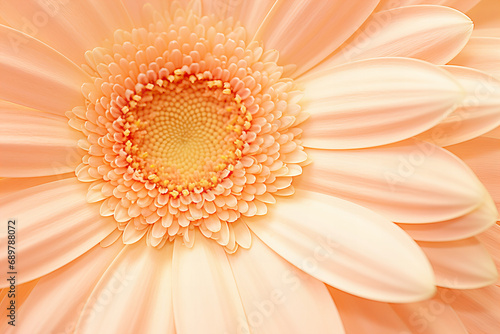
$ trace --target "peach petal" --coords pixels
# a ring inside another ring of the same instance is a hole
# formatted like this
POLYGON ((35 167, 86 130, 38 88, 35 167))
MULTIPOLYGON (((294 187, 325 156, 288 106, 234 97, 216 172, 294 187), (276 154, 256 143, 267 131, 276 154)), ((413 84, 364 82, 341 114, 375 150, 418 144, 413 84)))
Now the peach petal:
POLYGON ((354 202, 384 215, 393 221, 408 223, 417 223, 443 221, 464 215, 479 206, 483 201, 485 190, 477 178, 465 164, 447 151, 431 144, 414 140, 409 140, 398 144, 370 149, 342 151, 326 150, 307 150, 307 154, 311 157, 312 163, 304 169, 302 176, 294 183, 294 187, 321 192, 354 202))
POLYGON ((305 87, 304 109, 312 116, 300 127, 304 130, 303 145, 307 147, 337 149, 359 148, 382 145, 406 139, 432 127, 452 112, 462 100, 464 95, 463 89, 449 74, 435 66, 418 60, 402 58, 382 58, 359 61, 337 67, 318 73, 312 73, 297 81, 305 87))
POLYGON ((84 99, 80 91, 82 83, 89 80, 88 76, 78 67, 62 55, 41 42, 15 29, 0 25, 0 70, 2 77, 0 84, 0 98, 15 103, 59 115, 64 116, 65 112, 76 106, 84 104, 84 99))
POLYGON ((248 319, 251 332, 255 334, 262 333, 344 333, 343 326, 337 310, 324 285, 319 281, 309 276, 290 264, 270 249, 254 235, 252 247, 248 250, 240 250, 232 256, 228 257, 248 319))
POLYGON ((355 204, 329 196, 302 190, 296 192, 293 197, 281 199, 279 205, 265 217, 255 217, 245 220, 252 231, 272 249, 288 261, 315 278, 344 291, 369 299, 391 302, 410 302, 430 297, 434 292, 434 280, 431 268, 422 252, 410 237, 391 222, 369 210, 355 204))
POLYGON ((234 278, 225 251, 215 241, 207 239, 197 232, 196 241, 191 248, 184 246, 180 237, 175 240, 172 269, 173 275, 172 279, 173 303, 176 330, 178 334, 203 333, 216 333, 249 332, 247 320, 234 278))
POLYGON ((454 59, 450 61, 450 64, 475 68, 477 69, 498 77, 500 76, 500 38, 494 37, 472 37, 464 48, 454 59))
MULTIPOLYGON (((23 283, 39 277, 51 272, 70 262, 93 247, 115 229, 115 221, 99 216, 98 206, 87 203, 85 197, 87 185, 80 183, 74 177, 41 185, 16 192, 3 199, 0 205, 1 210, 9 217, 15 217, 17 222, 16 231, 19 239, 24 241, 18 243, 16 248, 17 256, 24 259, 17 264, 17 271, 24 273, 19 276, 19 283, 23 283)), ((1 242, 7 245, 7 228, 0 235, 1 242)), ((7 252, 0 256, 0 263, 6 267, 7 257, 7 252)), ((9 282, 3 281, 0 286, 4 287, 9 282)))
POLYGON ((392 0, 382 0, 380 6, 381 9, 385 9, 394 8, 412 5, 438 5, 450 7, 465 12, 472 8, 482 0, 400 0, 396 1, 392 0))
POLYGON ((172 259, 173 245, 167 245, 160 250, 152 247, 147 246, 143 243, 138 243, 125 247, 105 272, 90 294, 82 311, 74 334, 95 333, 174 333, 172 302, 172 268, 171 263, 172 259), (105 307, 101 306, 102 300, 106 300, 105 307))
POLYGON ((381 57, 409 57, 424 60, 436 64, 445 64, 458 54, 463 48, 471 36, 473 28, 473 23, 467 16, 456 10, 447 7, 435 6, 409 6, 379 12, 371 16, 359 30, 348 40, 339 51, 312 71, 319 72, 329 67, 361 59, 381 57))
POLYGON ((355 0, 348 2, 341 0, 320 0, 313 2, 306 2, 299 0, 292 0, 287 2, 277 2, 265 19, 255 37, 256 40, 263 40, 266 48, 279 50, 282 63, 289 64, 294 64, 298 66, 294 73, 296 77, 318 64, 337 48, 356 31, 372 12, 379 0, 355 0))

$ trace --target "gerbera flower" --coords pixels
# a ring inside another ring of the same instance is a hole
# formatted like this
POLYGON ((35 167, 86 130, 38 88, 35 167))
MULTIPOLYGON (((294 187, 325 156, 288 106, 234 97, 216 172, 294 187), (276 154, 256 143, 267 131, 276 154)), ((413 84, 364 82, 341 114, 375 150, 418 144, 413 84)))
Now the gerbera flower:
MULTIPOLYGON (((473 294, 457 291, 487 287, 497 281, 496 265, 477 235, 487 230, 485 238, 495 238, 499 188, 489 181, 494 170, 483 162, 497 153, 495 128, 500 124, 500 81, 491 64, 497 64, 498 26, 486 25, 480 30, 497 37, 474 36, 472 20, 464 14, 479 1, 353 1, 238 1, 40 1, 2 3, 0 34, 0 99, 2 212, 16 221, 15 263, 6 251, 0 255, 5 273, 15 270, 17 325, 2 323, 4 332, 31 333, 380 333, 466 331, 452 304, 464 306, 473 294)), ((2 278, 5 310, 11 302, 9 281, 2 278)), ((468 309, 458 310, 470 329, 476 330, 468 309)), ((498 319, 489 312, 482 328, 494 328, 498 319)), ((8 234, 5 228, 1 237, 7 244, 8 234)))

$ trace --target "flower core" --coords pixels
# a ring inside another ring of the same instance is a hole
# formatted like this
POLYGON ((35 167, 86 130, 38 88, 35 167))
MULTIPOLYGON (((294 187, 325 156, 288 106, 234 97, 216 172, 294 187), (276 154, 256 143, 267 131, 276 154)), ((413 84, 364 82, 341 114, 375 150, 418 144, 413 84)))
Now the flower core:
POLYGON ((229 252, 235 252, 238 246, 248 247, 250 232, 241 218, 266 214, 269 205, 276 203, 276 196, 293 195, 292 178, 300 174, 307 157, 300 143, 301 129, 296 126, 305 119, 298 104, 302 93, 294 87, 293 79, 283 78, 284 69, 277 64, 278 54, 275 50, 264 51, 259 42, 247 43, 246 30, 230 20, 221 21, 213 17, 201 17, 174 7, 163 15, 146 6, 152 21, 148 27, 129 31, 117 30, 112 41, 86 53, 87 64, 81 65, 94 81, 83 84, 82 89, 87 105, 76 107, 68 114, 70 126, 82 132, 86 138, 78 143, 86 152, 76 170, 77 178, 83 182, 91 182, 87 197, 89 202, 100 202, 100 215, 113 217, 117 224, 117 234, 122 234, 124 243, 135 243, 147 234, 146 243, 159 248, 166 242, 181 236, 188 247, 194 242, 194 229, 199 229, 204 236, 215 240, 229 252))

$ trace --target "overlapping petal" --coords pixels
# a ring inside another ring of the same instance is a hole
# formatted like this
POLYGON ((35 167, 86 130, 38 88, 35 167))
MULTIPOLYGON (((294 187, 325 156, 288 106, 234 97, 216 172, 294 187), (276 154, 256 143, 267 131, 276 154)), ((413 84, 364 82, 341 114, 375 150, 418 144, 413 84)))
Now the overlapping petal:
POLYGON ((452 74, 466 90, 467 94, 461 106, 436 126, 417 137, 429 141, 441 146, 447 146, 466 141, 484 134, 500 125, 500 80, 486 73, 470 68, 454 66, 444 66, 443 68, 452 74))
POLYGON ((172 269, 173 273, 173 302, 176 330, 178 334, 203 333, 211 334, 249 332, 249 326, 240 296, 225 251, 214 241, 206 238, 197 231, 193 247, 189 248, 182 244, 182 238, 175 241, 172 269), (210 304, 207 308, 207 300, 210 304))
MULTIPOLYGON (((51 272, 70 262, 93 247, 115 229, 116 225, 110 218, 100 217, 98 206, 87 203, 85 197, 87 186, 74 178, 70 178, 41 185, 16 192, 2 198, 0 205, 0 210, 11 215, 15 214, 17 239, 23 241, 17 243, 16 248, 17 257, 22 260, 16 264, 17 271, 21 273, 18 283, 27 282, 51 272)), ((7 268, 7 251, 0 255, 0 262, 3 268, 7 268)), ((8 236, 6 227, 0 234, 0 239, 5 246, 8 236)), ((0 283, 0 287, 4 287, 9 283, 5 279, 0 283)))
POLYGON ((80 134, 67 126, 67 118, 26 108, 21 106, 0 101, 0 149, 2 153, 0 157, 0 177, 31 177, 51 175, 73 172, 82 159, 77 145, 80 134))
POLYGON ((75 1, 67 0, 49 1, 27 0, 21 2, 10 0, 4 0, 0 6, 0 16, 12 27, 34 37, 60 52, 78 65, 84 64, 85 60, 84 55, 86 51, 100 45, 113 34, 117 28, 126 29, 131 28, 131 21, 120 0, 111 0, 103 1, 97 0, 75 1))
POLYGON ((285 261, 254 235, 251 249, 238 251, 232 256, 228 256, 231 266, 246 313, 251 332, 257 334, 286 332, 291 333, 344 333, 343 327, 336 308, 324 284, 299 270, 285 261))
POLYGON ((459 217, 478 207, 483 201, 485 189, 469 168, 461 161, 447 151, 431 144, 414 140, 409 140, 399 144, 371 149, 338 151, 330 150, 306 150, 312 161, 294 185, 299 188, 322 192, 352 201, 385 215, 392 221, 410 223, 437 222, 459 217))
POLYGON ((83 104, 84 100, 80 90, 81 84, 89 78, 80 68, 62 55, 36 39, 15 29, 0 25, 0 71, 2 75, 0 82, 0 98, 12 102, 32 108, 63 116, 65 112, 77 105, 83 104))
POLYGON ((102 276, 93 289, 85 304, 81 313, 74 334, 93 333, 173 333, 175 329, 173 320, 172 299, 172 260, 173 244, 167 245, 160 250, 152 247, 148 247, 143 243, 138 243, 124 248, 102 276))
POLYGON ((341 290, 369 299, 393 302, 410 302, 430 297, 434 292, 434 284, 433 275, 428 263, 422 252, 409 236, 389 221, 371 211, 352 203, 322 194, 306 191, 297 191, 293 198, 280 199, 280 204, 265 217, 253 218, 247 222, 251 230, 271 248, 287 260, 307 273, 341 290))
POLYGON ((447 73, 441 69, 430 64, 417 60, 405 58, 380 58, 355 62, 305 76, 298 81, 304 88, 304 107, 311 117, 300 127, 304 130, 303 145, 307 147, 335 149, 361 148, 387 144, 406 139, 430 128, 450 114, 462 100, 464 95, 462 87, 447 73))
POLYGON ((313 71, 321 71, 329 66, 341 64, 362 59, 378 57, 410 57, 427 61, 437 64, 444 64, 455 57, 468 41, 473 29, 473 23, 467 16, 456 10, 447 7, 437 6, 407 6, 378 12, 370 17, 364 24, 334 55, 325 61, 313 71))
POLYGON ((280 0, 275 3, 256 35, 255 39, 263 41, 266 48, 279 50, 280 59, 283 64, 294 64, 298 66, 293 76, 298 76, 316 65, 324 59, 344 42, 357 30, 373 11, 378 3, 378 0, 355 0, 348 2, 341 0, 319 0, 314 2, 298 0, 284 1, 280 0))

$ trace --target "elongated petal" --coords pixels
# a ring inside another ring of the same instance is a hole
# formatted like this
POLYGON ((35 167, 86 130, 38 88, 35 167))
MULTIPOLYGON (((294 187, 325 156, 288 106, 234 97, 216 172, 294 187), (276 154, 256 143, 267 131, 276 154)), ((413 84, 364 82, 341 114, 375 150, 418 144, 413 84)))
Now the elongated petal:
POLYGON ((469 239, 447 242, 417 242, 427 256, 433 267, 436 277, 436 284, 440 286, 457 289, 472 289, 484 287, 497 282, 498 274, 495 265, 491 257, 483 245, 475 238, 467 238, 469 239))
POLYGON ((483 72, 469 68, 454 66, 444 66, 443 68, 450 72, 466 90, 467 95, 463 101, 461 106, 436 126, 418 136, 418 138, 430 141, 441 146, 447 146, 466 141, 486 133, 500 125, 500 80, 483 72))
POLYGON ((451 219, 446 221, 420 224, 398 224, 403 229, 415 240, 436 242, 439 241, 450 241, 463 239, 472 237, 486 230, 497 222, 498 212, 493 201, 490 196, 485 196, 483 203, 477 208, 463 216, 451 219))
POLYGON ((500 145, 500 138, 480 137, 469 141, 447 147, 448 150, 455 154, 465 162, 474 172, 485 186, 493 198, 499 210, 500 210, 500 153, 499 149, 500 145))
POLYGON ((467 14, 474 22, 475 26, 474 30, 473 35, 479 37, 500 37, 500 22, 498 14, 500 11, 500 2, 496 0, 481 0, 478 5, 468 12, 467 14))
POLYGON ((441 296, 436 296, 429 300, 415 303, 391 304, 373 301, 354 296, 330 287, 329 289, 332 296, 338 305, 342 319, 348 333, 362 333, 379 334, 396 333, 400 334, 407 333, 440 334, 449 332, 459 334, 468 334, 463 325, 451 306, 441 300, 441 296), (440 313, 429 317, 427 313, 433 313, 435 307, 440 313))
POLYGON ((319 0, 314 2, 297 0, 285 1, 279 0, 275 5, 265 20, 255 39, 264 41, 265 48, 279 50, 281 59, 283 64, 297 64, 298 68, 293 75, 297 76, 318 64, 337 48, 355 32, 367 18, 378 4, 378 0, 355 0, 348 2, 341 0, 319 0))
POLYGON ((338 289, 369 299, 391 302, 409 302, 427 298, 434 293, 434 283, 432 271, 422 252, 410 237, 391 222, 369 210, 349 202, 322 194, 299 190, 290 198, 280 199, 279 204, 265 217, 255 217, 247 221, 251 230, 271 248, 287 260, 307 273, 338 289))
POLYGON ((500 322, 500 286, 495 285, 479 289, 465 290, 453 290, 443 289, 450 297, 454 297, 453 302, 453 307, 464 323, 469 333, 495 333, 498 329, 498 325, 500 322))
POLYGON ((467 16, 456 10, 447 7, 437 6, 408 6, 379 12, 370 17, 360 30, 333 56, 320 65, 315 71, 320 71, 330 66, 336 65, 361 59, 380 57, 409 57, 424 60, 436 64, 445 64, 456 56, 469 40, 473 29, 473 23, 467 16))
POLYGON ((469 334, 461 320, 454 309, 456 304, 457 297, 461 292, 460 290, 446 291, 439 288, 437 293, 432 299, 416 303, 398 304, 391 304, 392 308, 407 325, 411 331, 408 333, 439 334, 446 333, 469 334))
POLYGON ((34 37, 62 53, 78 65, 85 62, 84 54, 88 50, 103 44, 104 40, 112 38, 115 30, 119 28, 124 29, 131 29, 131 22, 120 0, 113 0, 101 1, 97 0, 77 1, 71 1, 65 0, 53 1, 26 0, 21 2, 10 0, 2 1, 0 14, 10 26, 34 37))
MULTIPOLYGON (((83 305, 102 275, 124 246, 116 244, 107 248, 95 247, 65 266, 39 280, 39 281, 20 311, 23 321, 19 321, 16 330, 27 333, 63 333, 68 329, 74 329, 83 305)), ((117 281, 115 288, 120 284, 120 277, 116 277, 117 281)))
POLYGON ((391 221, 410 223, 417 223, 443 221, 464 215, 479 206, 484 197, 484 188, 469 168, 461 161, 447 151, 431 144, 412 140, 395 145, 370 149, 344 151, 322 150, 306 150, 312 162, 293 186, 316 191, 340 197, 365 206, 388 217, 391 221))
POLYGON ((454 59, 450 61, 450 64, 475 68, 477 69, 496 76, 500 76, 500 38, 490 37, 472 37, 462 51, 454 59))
POLYGON ((7 27, 0 25, 0 71, 2 75, 0 82, 0 98, 12 102, 33 108, 64 116, 65 112, 78 105, 83 105, 84 99, 80 89, 82 83, 90 79, 85 73, 69 60, 46 45, 28 35, 7 27))
POLYGON ((121 0, 122 3, 133 22, 135 27, 147 26, 146 22, 143 21, 143 8, 145 4, 150 4, 155 10, 162 11, 166 9, 163 5, 164 1, 160 0, 121 0))
POLYGON ((173 260, 173 300, 176 330, 178 334, 204 333, 209 334, 249 332, 249 328, 243 307, 225 251, 214 240, 209 240, 197 231, 194 245, 191 249, 183 245, 180 238, 175 241, 173 260))
POLYGON ((0 179, 0 197, 7 196, 15 192, 47 183, 68 178, 74 178, 75 176, 73 172, 69 173, 47 176, 40 177, 10 178, 6 178, 0 179))
POLYGON ((385 9, 413 5, 421 5, 425 4, 432 5, 439 5, 451 7, 459 10, 465 12, 472 8, 482 0, 400 0, 396 1, 390 0, 381 0, 381 8, 385 9))
MULTIPOLYGON (((85 197, 88 185, 71 178, 45 184, 20 191, 3 198, 0 204, 0 210, 5 218, 16 218, 15 226, 18 242, 16 246, 16 255, 21 260, 16 263, 16 270, 23 274, 19 276, 19 284, 39 277, 55 270, 70 262, 97 244, 116 228, 116 223, 110 218, 101 217, 99 213, 99 206, 87 203, 85 197)), ((7 268, 7 251, 0 255, 0 262, 3 268, 7 268)), ((1 243, 7 245, 7 227, 0 234, 1 243)), ((0 286, 4 287, 9 283, 2 279, 0 286)))
POLYGON ((305 86, 304 109, 312 115, 302 126, 304 133, 303 145, 308 147, 338 149, 359 148, 382 145, 406 139, 430 128, 450 114, 462 100, 464 95, 463 90, 449 74, 435 66, 421 61, 404 58, 383 58, 360 61, 337 67, 321 73, 307 75, 298 81, 305 86))
POLYGON ((70 128, 67 123, 67 118, 30 109, 17 105, 0 102, 0 149, 2 153, 0 157, 0 177, 31 177, 60 174, 74 171, 75 167, 81 162, 81 154, 76 143, 80 137, 79 133, 70 128))
POLYGON ((253 234, 252 239, 252 247, 248 250, 241 249, 232 256, 228 256, 249 323, 252 334, 269 334, 285 332, 290 333, 344 333, 343 327, 336 308, 324 284, 301 271, 276 254, 253 234))
POLYGON ((147 246, 143 243, 126 246, 104 274, 93 290, 84 307, 77 325, 75 333, 170 333, 174 332, 171 291, 172 285, 172 260, 173 246, 170 244, 160 249, 147 246))
POLYGON ((219 16, 229 17, 233 17, 240 22, 245 28, 250 38, 252 38, 262 23, 277 1, 275 0, 261 0, 247 1, 231 0, 229 1, 205 1, 204 6, 204 11, 206 14, 213 13, 219 14, 219 16))

